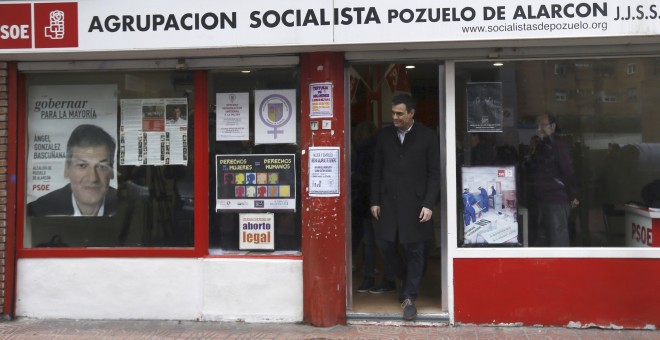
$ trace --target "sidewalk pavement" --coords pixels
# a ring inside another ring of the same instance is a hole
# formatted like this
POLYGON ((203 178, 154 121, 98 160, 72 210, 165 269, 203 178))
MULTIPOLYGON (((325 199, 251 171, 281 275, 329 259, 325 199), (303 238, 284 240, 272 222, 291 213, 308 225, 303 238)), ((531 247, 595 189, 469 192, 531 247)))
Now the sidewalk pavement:
POLYGON ((458 326, 419 324, 413 326, 402 323, 374 324, 353 324, 323 328, 300 324, 275 323, 263 324, 251 324, 239 322, 152 321, 109 321, 30 319, 21 318, 10 321, 0 321, 0 339, 60 339, 64 340, 89 339, 207 339, 338 339, 454 339, 578 339, 660 339, 660 331, 648 330, 610 330, 592 328, 584 329, 549 327, 506 327, 462 325, 458 326))

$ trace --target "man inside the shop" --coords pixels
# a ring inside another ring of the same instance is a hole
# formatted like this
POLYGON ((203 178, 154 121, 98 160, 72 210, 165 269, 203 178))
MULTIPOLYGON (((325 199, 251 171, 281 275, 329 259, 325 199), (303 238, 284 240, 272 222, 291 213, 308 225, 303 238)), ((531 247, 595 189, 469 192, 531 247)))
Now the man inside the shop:
POLYGON ((116 189, 110 187, 110 180, 114 178, 114 157, 116 146, 114 139, 105 131, 97 125, 83 124, 75 128, 71 134, 67 143, 64 177, 70 182, 63 187, 45 195, 27 205, 27 216, 111 216, 116 212, 117 200, 116 189))
POLYGON ((531 158, 531 171, 533 191, 536 202, 538 231, 536 239, 531 241, 537 246, 546 244, 552 247, 570 247, 569 230, 569 219, 572 208, 576 208, 579 204, 577 197, 577 180, 571 159, 569 145, 556 134, 559 130, 555 115, 543 114, 537 117, 537 135, 542 139, 538 143, 531 158))
MULTIPOLYGON (((378 133, 374 155, 370 199, 371 214, 377 221, 375 229, 376 241, 385 261, 403 284, 400 297, 402 304, 404 321, 414 320, 417 315, 415 301, 418 295, 425 262, 425 245, 433 236, 432 210, 438 199, 440 192, 440 163, 439 138, 437 133, 414 119, 416 106, 414 99, 410 95, 402 94, 392 98, 392 115, 393 125, 382 128, 378 133), (397 252, 398 244, 403 248, 404 256, 403 261, 397 252)), ((394 278, 384 277, 382 285, 389 287, 394 286, 394 278)))

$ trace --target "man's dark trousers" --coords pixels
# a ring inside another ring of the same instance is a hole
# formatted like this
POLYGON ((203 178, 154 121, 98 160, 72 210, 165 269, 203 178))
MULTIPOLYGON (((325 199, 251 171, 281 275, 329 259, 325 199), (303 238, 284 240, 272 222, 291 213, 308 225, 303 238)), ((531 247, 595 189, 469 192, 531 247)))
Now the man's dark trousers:
MULTIPOLYGON (((398 253, 397 243, 378 238, 377 242, 385 263, 390 265, 397 277, 403 280, 404 284, 402 295, 404 299, 409 298, 414 301, 416 300, 419 290, 421 279, 423 273, 425 257, 425 243, 421 242, 405 243, 401 244, 404 252, 404 257, 406 261, 406 265, 404 265, 398 253)), ((394 278, 385 277, 389 280, 393 280, 394 278)))

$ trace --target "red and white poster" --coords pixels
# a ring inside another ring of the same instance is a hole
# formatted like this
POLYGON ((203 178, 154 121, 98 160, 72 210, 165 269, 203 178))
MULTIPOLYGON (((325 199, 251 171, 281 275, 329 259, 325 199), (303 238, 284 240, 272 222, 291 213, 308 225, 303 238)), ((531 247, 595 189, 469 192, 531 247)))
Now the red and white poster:
POLYGON ((506 166, 494 167, 462 167, 462 207, 463 246, 482 245, 520 245, 519 236, 515 168, 514 166, 506 166))
POLYGON ((119 159, 121 165, 170 165, 177 164, 186 165, 188 161, 188 107, 186 98, 151 98, 149 99, 124 99, 120 100, 121 108, 120 147, 119 159))

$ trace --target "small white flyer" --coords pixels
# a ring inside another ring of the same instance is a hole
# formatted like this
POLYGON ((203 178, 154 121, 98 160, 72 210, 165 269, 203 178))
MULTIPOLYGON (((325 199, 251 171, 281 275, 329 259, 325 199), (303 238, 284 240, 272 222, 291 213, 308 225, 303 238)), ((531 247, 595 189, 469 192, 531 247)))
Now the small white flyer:
POLYGON ((249 93, 216 93, 216 140, 221 141, 244 141, 250 139, 249 132, 249 93))
POLYGON ((314 83, 310 84, 309 92, 310 98, 310 118, 333 118, 332 102, 333 100, 332 83, 314 83))
POLYGON ((340 147, 309 147, 309 195, 319 197, 336 197, 340 195, 339 185, 340 181, 339 177, 340 161, 339 157, 340 151, 340 147))

